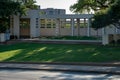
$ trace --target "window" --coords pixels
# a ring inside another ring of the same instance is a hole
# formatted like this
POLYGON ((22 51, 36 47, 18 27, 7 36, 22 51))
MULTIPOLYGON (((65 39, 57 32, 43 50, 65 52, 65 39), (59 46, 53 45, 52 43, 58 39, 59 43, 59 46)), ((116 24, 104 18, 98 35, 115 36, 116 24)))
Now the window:
POLYGON ((41 24, 41 27, 39 28, 45 28, 45 24, 41 24))
POLYGON ((47 13, 44 11, 40 11, 40 15, 45 15, 47 13))
POLYGON ((47 24, 47 28, 51 28, 51 24, 47 24))
POLYGON ((49 11, 49 15, 53 15, 53 11, 49 11))
POLYGON ((20 19, 20 28, 29 28, 30 26, 30 19, 20 19))

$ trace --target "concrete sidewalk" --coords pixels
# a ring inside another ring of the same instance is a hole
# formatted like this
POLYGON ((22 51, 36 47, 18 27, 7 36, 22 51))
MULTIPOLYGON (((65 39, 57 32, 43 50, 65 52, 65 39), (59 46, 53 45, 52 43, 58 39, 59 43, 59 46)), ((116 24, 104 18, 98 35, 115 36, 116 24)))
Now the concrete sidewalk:
POLYGON ((97 45, 101 45, 102 43, 102 41, 100 40, 52 40, 38 39, 18 39, 16 40, 11 40, 7 42, 7 44, 11 44, 23 42, 32 43, 43 43, 47 44, 45 43, 50 44, 92 44, 93 46, 93 44, 97 45))
POLYGON ((60 64, 39 64, 25 63, 0 63, 0 69, 19 69, 34 70, 41 70, 56 71, 65 71, 80 72, 89 72, 100 73, 115 74, 119 74, 120 76, 120 66, 100 66, 94 65, 96 66, 92 65, 75 65, 69 64, 65 65, 64 63, 64 65, 60 64))

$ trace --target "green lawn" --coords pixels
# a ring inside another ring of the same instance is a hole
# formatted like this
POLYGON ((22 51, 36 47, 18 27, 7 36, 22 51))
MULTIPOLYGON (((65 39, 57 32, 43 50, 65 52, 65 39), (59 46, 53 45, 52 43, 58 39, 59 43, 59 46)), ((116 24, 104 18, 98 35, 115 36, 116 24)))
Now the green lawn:
POLYGON ((6 45, 0 45, 0 61, 24 61, 41 62, 105 62, 116 61, 120 61, 120 47, 103 46, 91 45, 82 45, 78 44, 80 45, 72 44, 73 45, 69 44, 45 44, 29 43, 18 43, 20 44, 6 45))

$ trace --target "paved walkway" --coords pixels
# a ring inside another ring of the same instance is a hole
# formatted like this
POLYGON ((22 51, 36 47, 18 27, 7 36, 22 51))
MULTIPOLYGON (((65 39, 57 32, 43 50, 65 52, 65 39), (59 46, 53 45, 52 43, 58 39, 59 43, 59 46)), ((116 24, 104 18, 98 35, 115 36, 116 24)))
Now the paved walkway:
POLYGON ((120 66, 100 66, 94 65, 96 66, 92 65, 78 65, 66 64, 68 65, 62 64, 38 64, 24 63, 0 63, 0 69, 21 69, 36 70, 42 70, 57 71, 66 71, 81 72, 88 72, 103 73, 118 74, 120 74, 120 66))
POLYGON ((100 40, 52 40, 40 39, 36 38, 34 39, 20 39, 7 41, 7 44, 10 44, 22 42, 28 42, 32 43, 30 42, 35 43, 49 43, 52 44, 50 43, 55 44, 92 44, 99 45, 97 44, 101 45, 102 43, 102 41, 100 40))

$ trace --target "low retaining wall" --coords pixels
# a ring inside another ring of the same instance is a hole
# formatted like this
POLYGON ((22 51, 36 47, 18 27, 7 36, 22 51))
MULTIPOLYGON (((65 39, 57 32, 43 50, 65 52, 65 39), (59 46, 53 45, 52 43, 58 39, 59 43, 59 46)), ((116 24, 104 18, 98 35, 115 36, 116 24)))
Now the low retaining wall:
POLYGON ((114 42, 116 41, 116 43, 119 39, 120 41, 120 34, 109 34, 108 38, 109 42, 109 43, 114 42))

